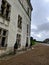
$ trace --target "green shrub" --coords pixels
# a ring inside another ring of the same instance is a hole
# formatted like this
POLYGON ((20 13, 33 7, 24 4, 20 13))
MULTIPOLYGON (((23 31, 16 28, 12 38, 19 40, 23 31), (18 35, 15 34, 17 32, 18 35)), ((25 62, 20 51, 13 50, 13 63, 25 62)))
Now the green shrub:
POLYGON ((30 46, 35 45, 36 44, 34 40, 31 40, 30 42, 30 46))

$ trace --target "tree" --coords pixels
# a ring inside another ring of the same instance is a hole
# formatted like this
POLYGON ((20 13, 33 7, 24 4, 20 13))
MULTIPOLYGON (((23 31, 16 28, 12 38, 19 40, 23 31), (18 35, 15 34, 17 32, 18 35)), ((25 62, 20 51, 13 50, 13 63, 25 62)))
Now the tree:
POLYGON ((30 40, 33 40, 33 37, 30 37, 30 40))
POLYGON ((30 48, 32 45, 33 37, 30 37, 30 48))

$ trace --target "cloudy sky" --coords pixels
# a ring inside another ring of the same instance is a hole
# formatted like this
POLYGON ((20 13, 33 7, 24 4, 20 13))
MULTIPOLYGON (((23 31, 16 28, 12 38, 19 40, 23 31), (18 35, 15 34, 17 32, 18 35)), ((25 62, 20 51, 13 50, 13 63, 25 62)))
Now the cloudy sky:
POLYGON ((32 16, 31 20, 32 18, 31 23, 31 36, 36 39, 39 40, 43 40, 47 38, 49 38, 49 0, 31 0, 32 5, 33 7, 32 16))

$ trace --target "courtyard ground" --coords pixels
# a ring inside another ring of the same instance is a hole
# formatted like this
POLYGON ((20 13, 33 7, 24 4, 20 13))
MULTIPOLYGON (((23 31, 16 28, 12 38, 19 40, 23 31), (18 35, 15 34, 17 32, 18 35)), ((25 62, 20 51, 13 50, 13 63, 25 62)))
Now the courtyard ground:
POLYGON ((9 59, 5 60, 3 60, 1 61, 0 59, 0 65, 49 65, 49 46, 38 44, 32 47, 35 49, 32 49, 24 53, 19 55, 15 55, 9 59))

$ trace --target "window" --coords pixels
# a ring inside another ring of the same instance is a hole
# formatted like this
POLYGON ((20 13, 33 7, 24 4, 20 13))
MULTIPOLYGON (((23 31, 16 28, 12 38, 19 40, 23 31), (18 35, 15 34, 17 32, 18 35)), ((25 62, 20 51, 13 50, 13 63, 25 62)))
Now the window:
POLYGON ((29 8, 27 8, 27 12, 29 16, 29 8))
POLYGON ((7 41, 8 31, 1 28, 0 29, 0 45, 1 47, 5 47, 7 45, 7 41))
POLYGON ((3 31, 3 35, 6 36, 6 32, 8 31, 4 30, 3 31))
POLYGON ((1 8, 2 0, 0 0, 0 14, 1 12, 1 8))
POLYGON ((1 9, 1 15, 4 16, 5 12, 6 4, 6 0, 2 0, 1 9))
POLYGON ((9 20, 10 20, 10 9, 11 9, 9 4, 7 4, 6 13, 6 19, 9 20))
POLYGON ((18 16, 18 28, 21 29, 22 29, 22 18, 19 14, 18 16))
POLYGON ((27 23, 27 36, 29 32, 29 25, 27 23))
POLYGON ((5 19, 9 21, 10 19, 10 13, 11 7, 9 3, 5 0, 1 0, 0 3, 0 13, 5 19))
POLYGON ((2 47, 4 47, 5 41, 6 38, 4 37, 2 37, 1 43, 2 47))
POLYGON ((27 11, 28 11, 29 14, 29 7, 27 11))
POLYGON ((18 45, 18 49, 21 45, 21 35, 19 34, 17 34, 17 40, 16 40, 18 45))
POLYGON ((0 36, 1 34, 2 28, 1 30, 0 28, 0 36))
POLYGON ((26 47, 28 47, 28 36, 26 39, 26 47))

